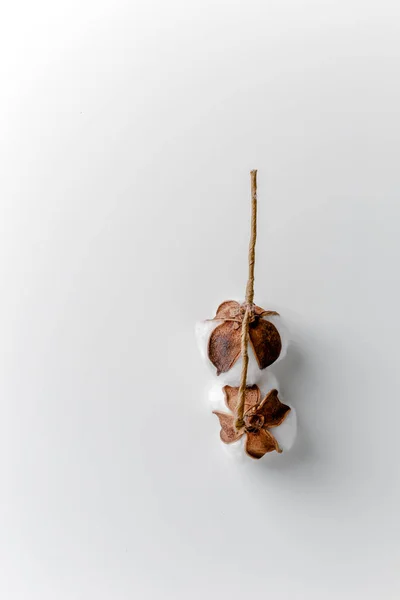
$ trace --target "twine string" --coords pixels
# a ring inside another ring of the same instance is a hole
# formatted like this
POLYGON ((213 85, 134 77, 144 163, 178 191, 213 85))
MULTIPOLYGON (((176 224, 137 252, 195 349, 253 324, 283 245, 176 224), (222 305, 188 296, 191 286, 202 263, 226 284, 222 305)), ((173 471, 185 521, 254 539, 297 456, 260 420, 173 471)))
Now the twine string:
POLYGON ((243 419, 244 415, 245 395, 247 378, 248 362, 249 362, 248 351, 249 326, 254 308, 254 279, 255 251, 257 228, 257 170, 250 171, 251 185, 251 230, 248 259, 248 279, 246 289, 246 296, 245 300, 246 308, 242 324, 241 337, 241 348, 242 364, 241 377, 238 395, 238 402, 236 414, 236 421, 235 425, 237 429, 243 428, 244 423, 243 419))

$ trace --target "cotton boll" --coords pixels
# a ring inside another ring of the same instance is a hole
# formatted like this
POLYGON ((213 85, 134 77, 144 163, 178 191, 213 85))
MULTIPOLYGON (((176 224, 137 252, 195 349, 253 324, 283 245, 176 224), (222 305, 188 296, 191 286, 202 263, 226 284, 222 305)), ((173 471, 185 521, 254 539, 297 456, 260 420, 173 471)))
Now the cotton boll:
MULTIPOLYGON (((216 369, 209 359, 208 354, 208 344, 211 333, 222 321, 201 321, 196 324, 195 332, 200 354, 209 366, 211 372, 216 376, 216 369)), ((256 384, 262 381, 265 370, 260 370, 251 346, 249 343, 248 348, 249 361, 248 365, 247 380, 248 385, 256 384)), ((218 378, 221 384, 226 384, 234 386, 238 386, 240 383, 242 364, 242 357, 240 356, 230 370, 219 375, 218 378)), ((265 320, 270 321, 277 329, 281 338, 282 348, 280 355, 275 364, 286 356, 289 341, 286 327, 282 323, 280 316, 272 316, 265 320)))
MULTIPOLYGON (((294 444, 297 433, 297 418, 295 409, 290 405, 291 409, 286 418, 280 426, 269 429, 276 439, 282 451, 289 451, 294 444)), ((209 387, 208 396, 210 407, 213 411, 230 412, 225 403, 225 395, 223 390, 223 386, 218 383, 215 383, 209 387)), ((243 461, 243 457, 251 459, 245 452, 244 445, 245 435, 238 441, 231 444, 226 444, 221 441, 224 450, 227 455, 235 459, 243 461)), ((279 389, 275 376, 267 372, 266 376, 263 383, 259 385, 262 399, 273 389, 279 389)), ((214 415, 215 421, 215 425, 219 438, 220 426, 218 418, 214 415)), ((281 402, 286 402, 280 397, 281 402)))

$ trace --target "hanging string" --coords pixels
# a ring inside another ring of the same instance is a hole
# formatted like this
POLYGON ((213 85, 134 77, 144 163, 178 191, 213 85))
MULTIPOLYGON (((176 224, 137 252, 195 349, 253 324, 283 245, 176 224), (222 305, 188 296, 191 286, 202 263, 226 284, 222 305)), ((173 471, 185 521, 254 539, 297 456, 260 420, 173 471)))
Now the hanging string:
POLYGON ((235 425, 237 429, 241 429, 244 424, 243 418, 244 416, 245 392, 246 388, 248 364, 249 361, 248 350, 249 324, 253 314, 254 306, 253 302, 254 298, 254 279, 255 251, 257 228, 257 170, 250 171, 251 183, 251 233, 249 246, 248 263, 249 272, 248 277, 245 302, 246 308, 242 324, 241 337, 241 346, 242 366, 241 377, 238 395, 238 402, 236 414, 236 421, 235 425))

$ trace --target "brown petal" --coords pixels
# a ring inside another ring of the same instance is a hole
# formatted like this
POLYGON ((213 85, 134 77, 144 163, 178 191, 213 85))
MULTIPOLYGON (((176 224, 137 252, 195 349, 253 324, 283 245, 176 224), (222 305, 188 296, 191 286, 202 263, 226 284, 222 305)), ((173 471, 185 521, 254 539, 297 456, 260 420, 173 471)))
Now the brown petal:
POLYGON ((221 303, 217 310, 216 314, 215 319, 229 319, 239 317, 239 312, 240 306, 238 302, 232 300, 228 300, 221 303))
POLYGON ((260 369, 264 369, 276 361, 280 354, 282 346, 279 333, 275 326, 270 322, 260 318, 250 325, 249 334, 250 341, 253 349, 260 369))
POLYGON ((290 411, 290 407, 280 402, 278 395, 278 391, 275 389, 269 392, 262 402, 256 412, 264 416, 264 426, 269 427, 275 427, 280 425, 285 419, 290 411))
MULTIPOLYGON (((245 398, 244 411, 245 412, 260 402, 260 390, 257 385, 253 385, 246 388, 245 394, 245 398)), ((225 396, 225 400, 227 407, 232 411, 230 412, 235 413, 237 408, 239 388, 226 385, 223 389, 225 396)))
POLYGON ((256 315, 260 317, 279 316, 279 313, 275 311, 267 310, 266 311, 262 311, 260 314, 256 315))
POLYGON ((251 433, 247 433, 247 438, 245 446, 246 453, 251 457, 255 459, 259 459, 267 453, 276 450, 277 452, 281 452, 278 444, 276 440, 271 433, 264 429, 262 429, 256 434, 251 433))
POLYGON ((259 317, 268 316, 280 316, 278 315, 280 314, 275 311, 265 310, 262 308, 258 306, 254 305, 254 314, 259 317))
POLYGON ((243 434, 243 430, 237 431, 234 424, 235 420, 235 416, 231 415, 217 411, 213 411, 213 414, 217 415, 219 419, 221 427, 220 436, 222 441, 227 444, 233 443, 241 438, 243 434))
POLYGON ((240 355, 241 347, 241 328, 235 328, 236 323, 231 321, 226 321, 216 327, 212 332, 209 339, 208 348, 208 355, 210 360, 217 369, 217 376, 221 373, 229 371, 240 355))

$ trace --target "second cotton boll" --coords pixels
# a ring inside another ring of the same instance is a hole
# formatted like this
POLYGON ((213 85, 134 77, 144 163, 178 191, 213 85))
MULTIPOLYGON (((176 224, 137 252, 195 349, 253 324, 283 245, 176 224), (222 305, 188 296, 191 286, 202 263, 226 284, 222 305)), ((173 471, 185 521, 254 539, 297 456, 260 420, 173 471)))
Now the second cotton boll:
MULTIPOLYGON (((270 429, 279 446, 282 451, 289 451, 292 447, 295 441, 297 433, 297 417, 296 412, 293 406, 288 405, 290 410, 283 421, 278 425, 270 429)), ((215 383, 210 386, 207 395, 208 401, 213 412, 222 413, 229 413, 226 403, 226 395, 223 387, 219 383, 215 383)), ((245 437, 243 436, 238 440, 231 443, 223 443, 222 445, 227 455, 239 461, 248 460, 248 457, 244 451, 245 437)), ((266 396, 273 390, 278 390, 278 383, 274 375, 270 373, 265 373, 263 383, 259 385, 262 399, 266 396)), ((216 435, 220 436, 220 425, 216 417, 215 422, 216 435)))

